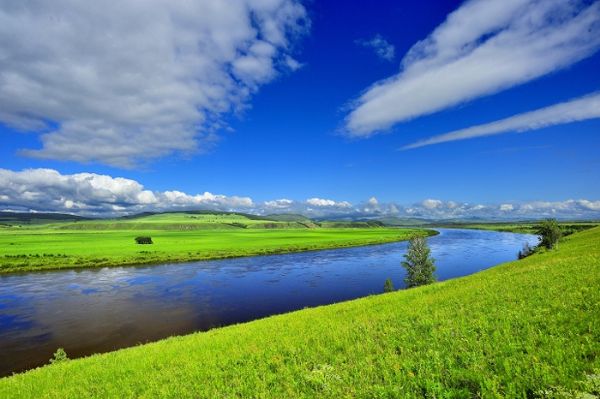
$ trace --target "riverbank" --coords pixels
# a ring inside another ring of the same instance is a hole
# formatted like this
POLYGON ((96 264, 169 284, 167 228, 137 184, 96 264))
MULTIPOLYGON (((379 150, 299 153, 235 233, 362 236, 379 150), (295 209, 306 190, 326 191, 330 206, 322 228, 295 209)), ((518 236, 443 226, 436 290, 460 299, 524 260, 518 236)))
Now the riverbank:
POLYGON ((142 230, 84 230, 78 225, 74 228, 5 228, 0 231, 0 274, 42 270, 124 266, 183 262, 286 253, 379 244, 407 240, 415 236, 436 234, 434 230, 374 227, 366 228, 243 229, 155 230, 148 229, 142 230), (150 236, 154 244, 146 245, 136 244, 133 239, 138 236, 150 236))
POLYGON ((171 339, 107 354, 61 363, 0 380, 0 396, 19 398, 110 397, 175 397, 179 398, 246 397, 506 397, 547 396, 559 390, 584 392, 600 364, 600 227, 566 237, 557 249, 505 264, 473 275, 420 288, 369 297, 344 303, 299 311, 252 322, 171 339))
MULTIPOLYGON (((528 234, 536 234, 537 230, 538 222, 491 222, 487 223, 441 223, 435 224, 435 227, 448 228, 453 228, 470 229, 517 233, 528 234)), ((584 221, 564 221, 558 223, 562 230, 564 235, 568 235, 577 232, 582 231, 596 227, 600 224, 600 222, 596 221, 582 222, 584 221)), ((429 225, 426 227, 430 227, 434 225, 429 225)))

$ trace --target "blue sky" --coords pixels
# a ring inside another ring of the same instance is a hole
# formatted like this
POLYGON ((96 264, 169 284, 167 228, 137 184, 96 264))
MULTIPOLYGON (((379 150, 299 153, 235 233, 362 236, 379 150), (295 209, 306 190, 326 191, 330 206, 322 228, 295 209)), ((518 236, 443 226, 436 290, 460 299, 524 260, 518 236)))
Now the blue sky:
MULTIPOLYGON (((121 16, 91 11, 61 9, 63 1, 32 11, 0 7, 0 13, 22 30, 13 44, 30 51, 9 50, 0 70, 0 130, 1 206, 6 209, 66 211, 78 213, 114 213, 193 206, 258 211, 300 211, 314 214, 396 212, 401 216, 447 216, 534 217, 538 216, 593 217, 600 216, 600 101, 584 99, 585 113, 579 103, 525 117, 519 115, 592 95, 600 89, 599 2, 547 2, 547 11, 530 0, 496 0, 417 2, 381 1, 375 7, 364 2, 298 2, 281 0, 271 9, 252 10, 280 28, 275 34, 256 21, 258 34, 231 38, 226 46, 193 34, 200 28, 228 33, 248 16, 240 10, 237 22, 228 9, 213 8, 190 11, 191 27, 177 9, 167 9, 172 18, 152 24, 165 7, 159 0, 149 5, 148 15, 137 21, 136 9, 125 9, 121 16), (84 29, 68 16, 77 15, 91 25, 91 34, 97 20, 114 19, 114 33, 98 28, 132 47, 120 53, 101 41, 89 43, 86 52, 78 42, 59 44, 61 36, 84 29), (161 38, 161 23, 178 33, 172 48, 158 48, 144 65, 167 65, 174 73, 144 69, 133 81, 129 76, 143 68, 128 53, 154 48, 118 22, 138 22, 148 37, 161 38), (493 136, 488 127, 476 128, 483 136, 402 150, 406 146, 446 133, 500 121, 517 115, 517 121, 498 125, 493 136), (36 45, 34 39, 41 29, 39 15, 55 17, 62 24, 36 45), (24 170, 51 169, 56 182, 43 187, 24 170), (162 193, 176 191, 191 198, 209 191, 223 200, 171 200, 162 193), (520 44, 526 36, 536 45, 516 47, 508 63, 501 35, 520 44), (106 175, 110 184, 101 187, 87 178, 73 178, 80 174, 106 175), (117 187, 117 176, 141 186, 135 194, 117 187), (219 81, 227 94, 203 95, 219 81), (140 201, 137 194, 146 190, 155 193, 156 201, 140 201), (290 200, 288 207, 270 207, 265 204, 278 199, 290 200), (456 60, 464 65, 463 73, 453 73, 449 65, 456 60), (217 57, 211 55, 221 48, 240 55, 217 57), (250 199, 251 205, 226 201, 233 196, 250 199), (544 19, 545 13, 558 13, 560 21, 544 19), (207 75, 201 74, 202 63, 213 64, 207 75), (163 50, 176 54, 174 59, 161 59, 163 50), (73 60, 78 68, 63 66, 62 59, 73 60), (509 203, 516 213, 498 211, 509 203), (438 201, 440 206, 425 206, 428 199, 438 201), (479 32, 474 21, 487 21, 479 32), (518 20, 524 15, 537 22, 518 20), (86 190, 76 185, 85 180, 86 190), (33 191, 37 200, 26 197, 33 191)), ((12 41, 7 27, 0 30, 2 44, 12 41)), ((239 9, 255 7, 253 1, 240 1, 239 9)))

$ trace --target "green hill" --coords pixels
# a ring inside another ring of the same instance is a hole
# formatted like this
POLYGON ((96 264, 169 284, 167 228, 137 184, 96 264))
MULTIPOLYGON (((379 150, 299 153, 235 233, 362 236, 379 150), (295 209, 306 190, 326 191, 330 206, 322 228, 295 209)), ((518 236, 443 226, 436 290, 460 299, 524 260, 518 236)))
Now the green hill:
POLYGON ((78 360, 71 360, 0 380, 0 398, 43 398, 108 397, 131 398, 220 398, 231 397, 254 398, 397 398, 495 398, 576 397, 577 392, 599 395, 600 389, 600 227, 565 237, 558 249, 505 264, 473 275, 428 286, 300 311, 243 324, 185 336, 78 360))
POLYGON ((89 220, 88 218, 68 214, 54 213, 12 212, 2 211, 0 214, 0 225, 33 225, 53 223, 67 222, 89 220))
POLYGON ((248 228, 263 229, 290 228, 300 228, 315 227, 295 221, 277 220, 252 215, 224 212, 217 212, 187 211, 185 212, 146 213, 114 219, 97 219, 80 222, 64 223, 55 227, 66 230, 138 230, 142 229, 159 230, 187 230, 244 229, 248 228))

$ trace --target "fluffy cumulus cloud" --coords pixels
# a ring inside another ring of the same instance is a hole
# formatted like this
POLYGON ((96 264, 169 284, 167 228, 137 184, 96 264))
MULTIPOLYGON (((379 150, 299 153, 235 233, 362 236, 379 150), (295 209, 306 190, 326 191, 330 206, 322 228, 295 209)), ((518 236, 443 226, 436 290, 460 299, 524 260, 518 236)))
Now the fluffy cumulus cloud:
POLYGON ((540 129, 545 127, 592 119, 600 118, 600 93, 594 93, 589 95, 576 99, 529 112, 517 115, 497 121, 454 131, 422 140, 404 147, 402 149, 410 149, 457 140, 462 140, 485 136, 501 134, 511 132, 525 132, 540 129))
POLYGON ((440 207, 441 205, 442 207, 442 201, 434 199, 427 199, 422 202, 422 206, 427 209, 435 209, 440 207))
POLYGON ((327 199, 315 198, 311 198, 306 200, 306 203, 311 206, 318 207, 330 207, 347 208, 352 207, 350 203, 345 201, 337 202, 333 200, 327 199))
POLYGON ((464 3, 427 37, 413 46, 403 59, 400 72, 396 75, 375 84, 359 97, 344 124, 348 134, 355 137, 366 137, 400 122, 436 112, 482 96, 491 94, 559 70, 593 54, 600 46, 600 3, 580 0, 471 0, 464 3))
POLYGON ((356 45, 357 44, 364 47, 371 48, 380 59, 387 61, 392 61, 395 57, 395 47, 380 35, 377 35, 372 38, 368 40, 362 39, 356 41, 356 45))
POLYGON ((42 149, 25 149, 24 154, 36 157, 87 162, 93 161, 124 167, 175 152, 188 153, 205 149, 215 140, 215 130, 222 126, 220 115, 243 109, 251 94, 282 71, 300 68, 300 63, 293 59, 290 50, 297 37, 305 32, 308 25, 305 9, 295 0, 219 0, 185 1, 150 0, 142 2, 128 0, 115 3, 104 0, 85 3, 71 0, 41 1, 0 1, 0 121, 20 130, 41 133, 42 149))
POLYGON ((191 195, 178 191, 170 191, 160 192, 147 190, 139 182, 130 179, 87 173, 63 175, 53 169, 30 169, 17 172, 0 168, 0 205, 3 209, 65 212, 86 215, 114 215, 148 211, 154 211, 178 209, 201 209, 234 210, 250 209, 255 205, 250 198, 244 197, 217 195, 207 192, 195 195, 191 195))
POLYGON ((265 201, 265 203, 264 204, 266 208, 274 210, 284 209, 289 209, 294 203, 294 201, 289 199, 279 199, 275 200, 265 201))
POLYGON ((47 212, 60 212, 92 216, 118 216, 148 211, 195 210, 212 210, 246 212, 263 215, 275 213, 299 213, 310 217, 359 219, 392 216, 403 218, 446 219, 457 219, 476 218, 504 220, 549 217, 577 219, 600 219, 600 200, 572 199, 561 201, 537 201, 521 203, 477 204, 436 199, 428 199, 409 205, 383 202, 374 197, 360 203, 353 204, 349 202, 314 197, 301 201, 286 198, 257 202, 246 196, 231 196, 219 195, 208 192, 191 194, 175 190, 163 191, 151 191, 135 180, 91 173, 62 174, 52 169, 27 169, 19 172, 0 168, 0 210, 47 212))

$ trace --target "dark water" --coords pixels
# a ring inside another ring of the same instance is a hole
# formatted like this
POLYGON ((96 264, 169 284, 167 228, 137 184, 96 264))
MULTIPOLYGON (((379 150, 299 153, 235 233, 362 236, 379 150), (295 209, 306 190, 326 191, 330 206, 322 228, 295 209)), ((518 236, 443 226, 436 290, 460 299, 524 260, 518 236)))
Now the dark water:
MULTIPOLYGON (((268 256, 169 265, 40 272, 0 277, 0 376, 46 364, 57 347, 63 347, 72 358, 134 345, 171 336, 249 320, 305 307, 332 303, 381 292, 385 278, 391 278, 397 288, 401 287, 404 274, 400 264, 408 243, 404 242, 381 245, 268 256)), ((441 234, 428 239, 438 268, 437 277, 441 280, 473 273, 502 262, 513 260, 524 242, 536 243, 536 236, 471 230, 440 229, 441 234)))

